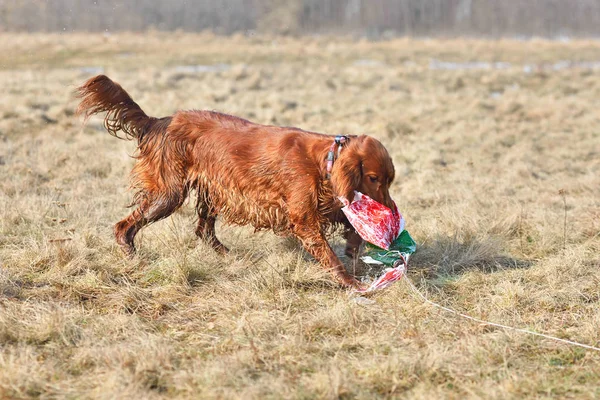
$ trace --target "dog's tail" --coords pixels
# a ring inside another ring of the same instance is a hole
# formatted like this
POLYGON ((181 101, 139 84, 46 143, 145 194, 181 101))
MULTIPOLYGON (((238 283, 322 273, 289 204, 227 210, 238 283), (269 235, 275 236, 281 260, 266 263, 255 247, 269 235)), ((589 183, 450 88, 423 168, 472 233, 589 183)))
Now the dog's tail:
POLYGON ((158 119, 153 117, 149 117, 118 83, 114 82, 105 75, 98 75, 88 80, 76 90, 76 96, 81 99, 80 103, 76 111, 78 115, 83 114, 86 121, 91 116, 98 113, 105 112, 104 125, 107 130, 111 135, 121 138, 116 132, 122 131, 127 139, 137 138, 138 142, 142 140, 145 134, 149 132, 154 124, 158 119))

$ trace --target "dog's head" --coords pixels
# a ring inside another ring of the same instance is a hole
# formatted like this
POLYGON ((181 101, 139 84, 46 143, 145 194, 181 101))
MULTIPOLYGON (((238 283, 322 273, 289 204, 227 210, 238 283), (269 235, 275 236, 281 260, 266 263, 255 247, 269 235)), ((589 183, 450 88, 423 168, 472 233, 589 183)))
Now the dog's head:
POLYGON ((336 195, 345 197, 351 202, 354 197, 355 190, 364 194, 392 209, 393 203, 389 193, 389 188, 395 176, 395 172, 392 160, 384 146, 377 140, 371 137, 363 135, 356 137, 351 137, 349 143, 343 147, 339 158, 334 163, 331 175, 331 181, 336 195))

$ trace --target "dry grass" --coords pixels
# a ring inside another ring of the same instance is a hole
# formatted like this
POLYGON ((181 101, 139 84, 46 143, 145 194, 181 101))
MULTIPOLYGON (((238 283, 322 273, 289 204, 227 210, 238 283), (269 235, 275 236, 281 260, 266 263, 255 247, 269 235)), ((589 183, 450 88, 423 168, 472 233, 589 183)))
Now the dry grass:
POLYGON ((561 60, 592 61, 600 59, 600 44, 593 42, 556 43, 544 42, 425 41, 353 42, 341 39, 223 38, 206 35, 152 34, 142 35, 1 35, 0 48, 0 263, 0 398, 267 398, 480 397, 499 398, 598 397, 600 354, 537 338, 478 325, 429 308, 400 283, 373 297, 375 305, 354 304, 295 244, 269 234, 252 234, 251 229, 220 226, 217 231, 234 252, 222 259, 193 238, 194 216, 189 204, 175 216, 147 228, 139 238, 140 255, 133 260, 125 259, 113 241, 111 226, 128 212, 127 177, 135 144, 110 138, 96 119, 83 129, 73 113, 72 89, 93 73, 80 67, 98 67, 123 85, 150 115, 162 116, 181 108, 216 109, 266 123, 290 125, 331 133, 368 133, 381 138, 393 154, 398 174, 392 192, 419 247, 408 277, 435 300, 477 317, 533 329, 594 345, 600 344, 600 156, 597 103, 600 87, 597 72, 584 68, 550 69, 545 66, 561 60), (447 71, 430 69, 430 59, 449 61, 511 61, 511 69, 447 71), (230 69, 194 73, 177 65, 230 63, 230 69), (526 74, 522 68, 527 63, 541 66, 526 74), (565 199, 568 228, 564 233, 565 199))

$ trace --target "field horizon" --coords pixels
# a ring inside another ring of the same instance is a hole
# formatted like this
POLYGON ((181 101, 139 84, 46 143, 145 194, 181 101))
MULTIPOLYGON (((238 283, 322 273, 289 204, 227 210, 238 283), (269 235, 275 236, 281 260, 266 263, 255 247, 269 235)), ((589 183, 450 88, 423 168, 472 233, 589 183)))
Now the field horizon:
MULTIPOLYGON (((143 229, 136 241, 139 254, 130 260, 121 253, 112 234, 112 226, 129 212, 128 174, 134 164, 135 142, 112 138, 95 116, 85 125, 75 114, 74 88, 101 72, 122 85, 149 116, 163 117, 179 109, 213 109, 261 123, 290 126, 323 133, 370 134, 383 142, 393 157, 397 177, 390 191, 418 247, 405 277, 437 303, 484 320, 532 330, 594 346, 600 346, 600 117, 595 106, 600 94, 600 41, 582 41, 438 39, 353 40, 328 36, 296 38, 264 35, 223 37, 209 34, 151 32, 108 34, 32 34, 0 33, 0 81, 4 87, 0 111, 0 398, 597 398, 600 394, 600 353, 467 321, 427 305, 403 281, 358 303, 293 241, 247 227, 217 225, 217 235, 232 252, 223 258, 195 239, 193 204, 185 204, 175 215, 143 229)), ((379 272, 342 257, 347 269, 366 278, 379 272)), ((343 253, 343 240, 337 234, 330 240, 338 255, 343 253)))

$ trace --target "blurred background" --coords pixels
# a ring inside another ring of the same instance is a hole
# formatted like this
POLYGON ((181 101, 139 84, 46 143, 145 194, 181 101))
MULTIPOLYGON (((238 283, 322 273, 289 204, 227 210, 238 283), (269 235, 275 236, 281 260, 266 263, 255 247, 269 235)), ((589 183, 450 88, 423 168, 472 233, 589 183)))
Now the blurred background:
POLYGON ((473 36, 518 38, 536 36, 563 39, 569 37, 596 37, 600 32, 600 1, 594 0, 325 0, 174 0, 170 1, 138 0, 119 1, 115 0, 54 0, 50 1, 28 0, 0 0, 0 31, 107 31, 180 30, 194 32, 208 30, 221 34, 230 34, 236 32, 256 32, 296 35, 323 33, 339 33, 372 37, 389 37, 401 35, 422 36, 473 36))

